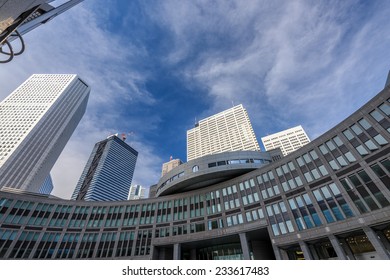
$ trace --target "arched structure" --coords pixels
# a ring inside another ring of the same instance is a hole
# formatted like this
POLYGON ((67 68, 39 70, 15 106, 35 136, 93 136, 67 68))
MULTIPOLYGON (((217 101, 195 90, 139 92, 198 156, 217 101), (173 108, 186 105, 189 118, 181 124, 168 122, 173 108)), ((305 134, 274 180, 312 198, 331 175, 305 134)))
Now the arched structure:
POLYGON ((160 189, 159 197, 145 200, 113 202, 86 202, 44 198, 4 192, 0 193, 0 258, 7 259, 63 258, 84 259, 321 259, 389 259, 390 211, 390 87, 388 86, 365 105, 335 127, 302 148, 277 161, 261 166, 245 174, 233 176, 213 184, 180 192, 174 191, 168 195, 164 195, 167 189, 160 189))

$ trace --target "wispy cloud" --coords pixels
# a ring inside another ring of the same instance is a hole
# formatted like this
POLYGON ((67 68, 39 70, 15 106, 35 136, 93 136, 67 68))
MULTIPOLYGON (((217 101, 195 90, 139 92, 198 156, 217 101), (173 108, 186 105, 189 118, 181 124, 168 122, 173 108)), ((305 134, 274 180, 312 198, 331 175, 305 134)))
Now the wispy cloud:
POLYGON ((289 1, 212 1, 163 1, 152 13, 155 19, 168 28, 174 41, 167 62, 184 66, 180 70, 188 82, 200 85, 214 101, 214 106, 203 115, 214 113, 231 105, 232 101, 245 104, 258 133, 272 133, 299 123, 303 125, 312 136, 317 136, 340 121, 377 92, 379 86, 373 84, 386 75, 389 61, 388 47, 390 40, 380 32, 390 28, 387 15, 390 10, 390 6, 383 1, 367 6, 360 1, 289 1))

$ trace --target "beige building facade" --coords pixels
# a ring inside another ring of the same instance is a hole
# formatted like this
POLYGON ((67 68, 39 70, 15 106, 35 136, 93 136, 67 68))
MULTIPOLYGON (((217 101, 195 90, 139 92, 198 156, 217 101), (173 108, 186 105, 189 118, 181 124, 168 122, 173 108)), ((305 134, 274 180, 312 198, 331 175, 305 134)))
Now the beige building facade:
POLYGON ((172 159, 172 157, 171 157, 169 162, 163 163, 162 168, 162 172, 161 177, 163 177, 163 176, 174 168, 182 164, 182 161, 179 159, 172 159))
POLYGON ((301 125, 295 127, 273 134, 261 138, 261 139, 266 151, 268 151, 276 148, 280 148, 284 156, 285 156, 292 152, 309 143, 310 139, 309 138, 304 130, 301 125))
POLYGON ((187 161, 207 155, 230 151, 238 151, 242 150, 247 151, 259 151, 260 148, 254 132, 246 109, 241 104, 199 121, 194 128, 187 131, 187 161))

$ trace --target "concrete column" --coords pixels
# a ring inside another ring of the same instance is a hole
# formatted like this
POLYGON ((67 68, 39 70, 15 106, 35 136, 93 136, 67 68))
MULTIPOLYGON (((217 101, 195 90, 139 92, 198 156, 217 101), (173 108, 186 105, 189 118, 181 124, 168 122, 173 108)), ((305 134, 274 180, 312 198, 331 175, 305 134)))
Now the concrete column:
POLYGON ((339 260, 346 260, 348 259, 347 256, 344 251, 340 244, 340 243, 337 237, 333 235, 329 235, 328 238, 330 241, 332 246, 336 253, 339 260))
POLYGON ((244 261, 245 260, 250 260, 250 253, 247 238, 246 233, 241 233, 239 234, 241 246, 243 254, 244 261))
POLYGON ((363 229, 366 235, 378 254, 379 258, 383 260, 389 260, 390 258, 390 256, 386 249, 386 248, 379 238, 379 237, 375 231, 369 227, 364 227, 363 229))
POLYGON ((307 244, 303 241, 299 241, 299 244, 302 251, 304 255, 305 260, 313 260, 313 258, 310 252, 310 250, 307 244))
POLYGON ((280 253, 281 255, 281 259, 284 260, 288 260, 290 259, 288 254, 286 250, 279 248, 280 253))
POLYGON ((135 237, 133 241, 130 240, 130 242, 134 242, 132 243, 131 256, 135 256, 136 254, 136 242, 138 238, 138 234, 137 231, 134 233, 137 234, 136 236, 135 234, 136 238, 135 237))
POLYGON ((196 249, 194 248, 195 249, 191 249, 190 252, 190 259, 192 260, 196 260, 197 258, 196 249))
POLYGON ((173 259, 176 260, 181 260, 181 244, 177 243, 173 245, 173 259))
POLYGON ((343 241, 341 246, 344 251, 346 255, 347 259, 351 260, 355 260, 356 259, 353 252, 352 251, 347 243, 347 241, 345 239, 341 240, 343 241))
POLYGON ((315 246, 311 244, 309 244, 308 247, 312 256, 313 260, 318 260, 320 259, 316 250, 315 246))
POLYGON ((151 245, 151 250, 150 252, 151 260, 158 260, 159 258, 159 251, 158 247, 157 247, 153 245, 151 245))
POLYGON ((281 249, 275 245, 272 245, 272 246, 276 260, 283 260, 282 252, 280 251, 283 249, 281 249))
POLYGON ((382 231, 378 231, 376 232, 381 241, 387 250, 389 253, 390 251, 390 243, 386 236, 385 235, 382 231))

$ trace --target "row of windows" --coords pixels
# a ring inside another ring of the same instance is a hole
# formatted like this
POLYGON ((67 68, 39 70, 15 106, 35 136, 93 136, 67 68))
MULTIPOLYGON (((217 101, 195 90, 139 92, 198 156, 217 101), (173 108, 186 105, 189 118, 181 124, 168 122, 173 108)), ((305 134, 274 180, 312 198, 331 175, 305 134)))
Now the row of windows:
POLYGON ((226 160, 215 162, 209 163, 208 166, 210 168, 218 166, 230 165, 237 164, 248 164, 252 163, 259 164, 267 164, 271 162, 270 160, 264 159, 234 159, 230 160, 226 160))
MULTIPOLYGON (((239 184, 226 187, 221 190, 210 192, 205 195, 198 195, 188 198, 174 200, 173 210, 171 201, 128 206, 123 214, 124 206, 101 207, 85 207, 77 206, 70 217, 72 206, 55 206, 55 210, 51 205, 39 203, 33 210, 33 203, 29 202, 18 201, 5 219, 4 223, 34 225, 64 227, 69 219, 68 227, 113 227, 159 223, 204 216, 205 207, 208 215, 222 212, 222 203, 226 211, 250 204, 259 203, 260 199, 259 192, 252 178, 239 184)), ((360 212, 364 213, 388 206, 389 202, 369 175, 363 170, 339 180, 345 188, 347 194, 360 212)), ((280 193, 279 186, 269 183, 275 179, 272 172, 261 174, 258 179, 260 191, 263 199, 280 193)), ((352 216, 347 209, 346 203, 340 192, 336 193, 337 187, 333 184, 330 188, 344 214, 340 215, 333 212, 334 217, 332 219, 329 211, 322 209, 327 221, 331 222, 338 220, 340 216, 348 217, 352 216)), ((390 161, 386 159, 377 164, 372 165, 371 168, 388 188, 389 177, 383 169, 388 171, 390 167, 390 161)), ((328 196, 324 189, 314 191, 315 198, 321 207, 326 204, 321 204, 328 196), (323 199, 319 199, 323 193, 323 199)), ((289 174, 295 166, 288 164, 277 170, 278 175, 289 174)), ((3 198, 0 210, 0 217, 3 216, 11 202, 3 198)))

